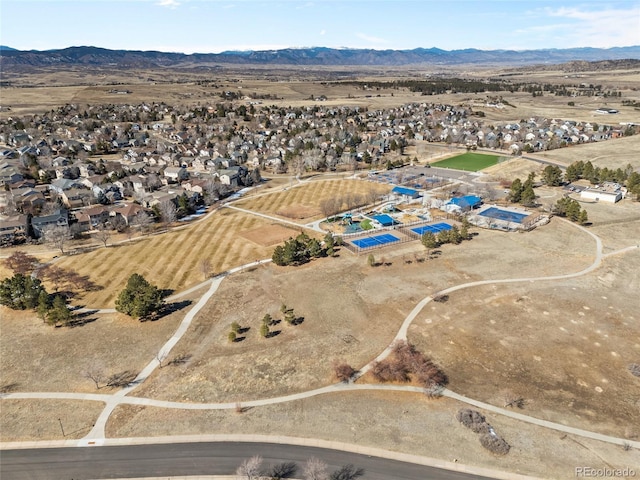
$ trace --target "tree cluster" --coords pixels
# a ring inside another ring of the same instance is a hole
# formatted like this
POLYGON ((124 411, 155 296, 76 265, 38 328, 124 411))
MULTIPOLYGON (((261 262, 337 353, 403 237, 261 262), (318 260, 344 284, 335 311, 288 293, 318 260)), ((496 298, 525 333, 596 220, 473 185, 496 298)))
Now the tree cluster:
POLYGON ((581 179, 586 179, 592 184, 596 184, 608 181, 618 183, 627 187, 628 191, 635 195, 637 200, 640 200, 640 173, 634 171, 632 166, 628 165, 624 169, 618 168, 614 170, 606 168, 594 167, 590 161, 584 162, 580 160, 569 165, 566 170, 565 175, 566 181, 571 182, 581 179))
POLYGON ((329 247, 325 244, 324 248, 317 239, 309 237, 306 233, 300 233, 297 237, 291 238, 282 245, 276 247, 272 256, 272 261, 277 265, 281 266, 294 265, 294 266, 303 264, 314 258, 319 258, 328 254, 329 247))
POLYGON ((567 197, 563 197, 557 201, 554 207, 554 213, 559 216, 565 217, 574 222, 584 225, 588 223, 588 215, 586 210, 582 209, 578 201, 567 197))
POLYGON ((558 186, 562 185, 563 181, 563 175, 562 171, 559 166, 552 165, 548 165, 543 169, 542 176, 542 180, 546 185, 551 186, 558 186))
POLYGON ((527 206, 533 206, 535 203, 536 196, 533 189, 535 173, 531 172, 525 182, 522 182, 518 177, 512 182, 510 192, 508 197, 510 202, 517 203, 527 206))
POLYGON ((415 346, 405 341, 398 341, 393 347, 391 355, 387 358, 381 361, 374 363, 372 367, 372 374, 377 381, 384 382, 407 382, 413 380, 426 388, 445 385, 449 382, 446 374, 430 359, 418 351, 415 346))
POLYGON ((142 319, 158 313, 162 308, 164 304, 161 291, 154 285, 150 283, 142 276, 138 274, 132 274, 129 278, 126 287, 119 294, 116 300, 116 310, 137 319, 142 319))
POLYGON ((36 310, 39 316, 46 322, 52 325, 67 324, 75 317, 68 307, 65 298, 61 295, 50 295, 42 284, 40 280, 31 276, 17 273, 11 277, 5 279, 0 282, 0 304, 15 310, 36 310))
POLYGON ((437 235, 431 232, 425 232, 421 237, 421 242, 428 251, 439 247, 442 245, 449 243, 457 245, 464 241, 472 238, 468 230, 466 222, 459 228, 455 225, 449 230, 441 230, 437 235))

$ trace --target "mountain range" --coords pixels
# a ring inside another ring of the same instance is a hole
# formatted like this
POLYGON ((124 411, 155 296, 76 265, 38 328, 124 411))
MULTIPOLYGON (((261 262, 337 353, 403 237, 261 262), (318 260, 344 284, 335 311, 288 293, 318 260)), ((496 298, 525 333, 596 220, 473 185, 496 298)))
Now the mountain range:
POLYGON ((445 65, 482 64, 503 65, 556 64, 573 61, 591 61, 633 59, 640 59, 640 46, 616 47, 607 49, 587 48, 525 50, 488 50, 468 49, 448 51, 436 48, 418 48, 410 50, 383 50, 315 47, 309 48, 293 48, 263 51, 228 51, 220 53, 190 54, 148 51, 114 50, 88 46, 71 47, 63 49, 39 51, 23 51, 0 45, 0 67, 4 70, 23 67, 66 66, 109 66, 119 68, 169 67, 192 66, 200 64, 337 66, 370 66, 445 65))

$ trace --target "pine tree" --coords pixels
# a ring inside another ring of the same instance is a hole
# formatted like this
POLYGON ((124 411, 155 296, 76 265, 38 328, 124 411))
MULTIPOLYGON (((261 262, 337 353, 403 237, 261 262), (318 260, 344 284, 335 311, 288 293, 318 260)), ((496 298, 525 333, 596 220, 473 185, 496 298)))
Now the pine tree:
POLYGON ((156 313, 162 308, 163 304, 162 294, 156 286, 151 284, 142 276, 138 274, 132 274, 129 278, 125 289, 120 292, 116 301, 116 310, 126 314, 134 318, 144 318, 156 313))

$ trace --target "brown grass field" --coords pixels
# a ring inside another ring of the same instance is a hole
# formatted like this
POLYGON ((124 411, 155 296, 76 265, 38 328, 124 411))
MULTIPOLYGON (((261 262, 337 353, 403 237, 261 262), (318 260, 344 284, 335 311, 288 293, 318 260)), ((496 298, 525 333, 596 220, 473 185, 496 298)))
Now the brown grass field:
POLYGON ((250 241, 264 247, 268 247, 276 245, 285 241, 291 237, 294 237, 301 232, 295 229, 277 224, 271 224, 253 229, 240 234, 241 236, 250 241))
MULTIPOLYGON (((365 195, 372 190, 382 194, 387 193, 391 190, 391 186, 386 186, 358 180, 315 180, 267 195, 255 196, 235 203, 236 206, 258 212, 288 218, 293 218, 305 223, 322 218, 323 216, 319 207, 323 200, 330 198, 339 198, 348 195, 365 195)), ((343 209, 348 208, 345 202, 343 209)))
POLYGON ((87 253, 63 257, 57 264, 61 267, 73 269, 83 275, 87 275, 97 284, 101 286, 101 290, 88 292, 79 300, 84 304, 98 308, 113 307, 118 291, 124 288, 128 277, 134 273, 139 273, 163 289, 171 289, 177 292, 204 280, 197 266, 200 260, 207 259, 211 262, 213 272, 219 273, 236 266, 270 256, 272 250, 245 239, 242 234, 263 226, 269 225, 269 221, 258 217, 230 210, 223 210, 193 225, 177 230, 113 247, 103 248, 87 253))

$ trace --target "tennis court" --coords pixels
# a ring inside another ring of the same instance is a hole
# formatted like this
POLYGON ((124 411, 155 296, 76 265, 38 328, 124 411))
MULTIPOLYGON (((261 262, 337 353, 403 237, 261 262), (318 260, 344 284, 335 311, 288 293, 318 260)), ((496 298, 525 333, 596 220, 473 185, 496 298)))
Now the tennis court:
POLYGON ((390 234, 382 234, 380 235, 352 240, 351 243, 352 243, 359 248, 367 248, 375 246, 378 246, 399 241, 400 239, 390 234))
POLYGON ((520 213, 502 209, 495 207, 491 207, 487 209, 478 213, 478 215, 504 221, 518 223, 522 223, 525 218, 529 216, 529 213, 520 213))
POLYGON ((431 225, 425 225, 410 229, 416 234, 421 235, 428 232, 436 234, 442 231, 451 230, 452 226, 446 223, 442 222, 443 223, 439 223, 431 225))

